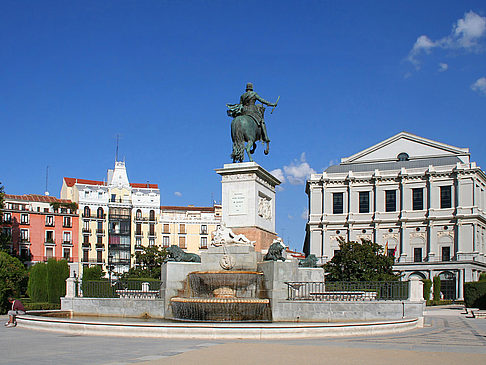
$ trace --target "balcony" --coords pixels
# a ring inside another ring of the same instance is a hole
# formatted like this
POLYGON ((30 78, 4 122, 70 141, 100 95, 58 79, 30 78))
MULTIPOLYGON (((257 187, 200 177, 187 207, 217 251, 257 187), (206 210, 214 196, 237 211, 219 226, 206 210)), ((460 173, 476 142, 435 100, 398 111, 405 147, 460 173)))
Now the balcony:
POLYGON ((62 244, 65 245, 73 245, 72 240, 64 240, 62 244))
POLYGON ((102 243, 97 243, 96 246, 97 249, 104 249, 104 244, 102 243))
POLYGON ((27 221, 21 221, 20 224, 23 225, 30 225, 30 223, 27 219, 27 221))
POLYGON ((148 238, 156 238, 156 236, 157 236, 155 232, 149 232, 148 234, 148 238))
POLYGON ((142 238, 143 237, 143 233, 139 231, 135 232, 135 237, 139 237, 142 238))
POLYGON ((88 242, 83 242, 82 245, 82 247, 86 248, 87 246, 88 248, 92 245, 88 242))
POLYGON ((91 233, 91 229, 89 228, 82 228, 82 233, 91 233))
POLYGON ((45 240, 45 244, 51 245, 55 245, 55 242, 53 238, 46 238, 45 240))
POLYGON ((72 228, 72 224, 70 223, 63 223, 63 228, 72 228))
POLYGON ((143 246, 141 245, 136 245, 135 247, 135 251, 139 251, 143 250, 143 246))
POLYGON ((46 222, 45 225, 47 227, 54 227, 54 225, 55 227, 54 222, 46 222))
POLYGON ((104 229, 96 229, 96 234, 99 235, 104 235, 105 232, 104 229))
POLYGON ((89 259, 83 258, 81 261, 82 264, 104 264, 105 262, 105 260, 101 260, 101 261, 97 259, 87 258, 89 259))

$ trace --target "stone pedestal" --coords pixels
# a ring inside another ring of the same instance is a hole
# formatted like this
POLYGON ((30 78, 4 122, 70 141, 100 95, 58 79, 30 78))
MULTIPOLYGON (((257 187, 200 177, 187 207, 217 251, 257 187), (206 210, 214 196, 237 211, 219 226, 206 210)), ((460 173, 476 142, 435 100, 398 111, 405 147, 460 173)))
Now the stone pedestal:
POLYGON ((266 250, 277 236, 275 232, 275 187, 280 184, 280 181, 255 162, 225 164, 223 168, 215 171, 222 176, 222 221, 237 234, 243 234, 249 239, 256 242, 255 247, 256 251, 266 250))
POLYGON ((211 246, 206 250, 201 252, 201 271, 219 271, 224 269, 223 266, 228 265, 226 269, 230 270, 257 271, 257 261, 262 261, 262 255, 254 250, 256 249, 251 245, 239 244, 234 245, 218 246, 219 247, 211 246), (224 256, 230 256, 232 265, 228 262, 224 262, 222 267, 222 260, 224 256))

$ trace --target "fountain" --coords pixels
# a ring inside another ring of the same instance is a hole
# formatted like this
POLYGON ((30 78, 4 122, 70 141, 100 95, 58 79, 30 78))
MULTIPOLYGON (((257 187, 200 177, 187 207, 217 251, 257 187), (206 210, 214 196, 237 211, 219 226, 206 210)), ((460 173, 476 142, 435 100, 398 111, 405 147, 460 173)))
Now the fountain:
POLYGON ((212 245, 207 252, 201 258, 201 266, 212 270, 190 272, 187 276, 181 295, 170 298, 170 306, 173 319, 193 321, 216 321, 220 322, 235 321, 271 321, 270 301, 266 296, 263 273, 256 271, 256 260, 257 256, 254 249, 253 243, 241 235, 236 235, 223 224, 215 233, 212 245))

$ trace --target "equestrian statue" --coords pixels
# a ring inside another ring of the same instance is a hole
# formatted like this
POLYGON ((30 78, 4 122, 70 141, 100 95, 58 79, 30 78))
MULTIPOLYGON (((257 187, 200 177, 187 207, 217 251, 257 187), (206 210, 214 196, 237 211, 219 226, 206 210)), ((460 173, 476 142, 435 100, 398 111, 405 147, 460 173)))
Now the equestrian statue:
POLYGON ((269 151, 269 146, 270 140, 268 136, 264 119, 265 105, 273 107, 271 114, 277 105, 279 97, 275 103, 269 102, 259 96, 253 89, 253 83, 247 83, 246 91, 240 98, 240 104, 227 104, 228 109, 227 112, 228 116, 233 117, 231 125, 231 133, 233 144, 233 149, 231 155, 233 162, 243 162, 245 149, 250 161, 253 162, 252 155, 256 148, 256 142, 261 141, 266 144, 266 148, 264 152, 267 155, 269 151), (254 104, 257 100, 262 104, 254 104))

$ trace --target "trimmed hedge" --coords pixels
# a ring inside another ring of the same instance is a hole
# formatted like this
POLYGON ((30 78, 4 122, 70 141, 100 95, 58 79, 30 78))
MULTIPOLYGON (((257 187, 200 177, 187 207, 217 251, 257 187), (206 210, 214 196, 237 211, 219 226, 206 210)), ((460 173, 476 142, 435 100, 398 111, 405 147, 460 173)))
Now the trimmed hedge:
POLYGON ((431 289, 432 285, 432 281, 429 279, 423 279, 422 281, 424 285, 423 286, 423 296, 426 301, 430 300, 431 289))
POLYGON ((480 281, 476 282, 471 282, 465 283, 464 288, 464 293, 465 305, 469 308, 473 308, 486 309, 486 281, 480 281))
POLYGON ((57 303, 39 302, 34 302, 30 303, 23 303, 25 308, 27 311, 32 310, 56 310, 61 309, 61 305, 57 303))
POLYGON ((435 276, 433 279, 433 300, 436 301, 440 301, 441 299, 441 294, 440 296, 441 290, 441 280, 439 276, 435 276))
POLYGON ((29 277, 27 293, 31 300, 35 302, 48 302, 47 277, 47 263, 37 263, 31 267, 29 271, 29 277))

